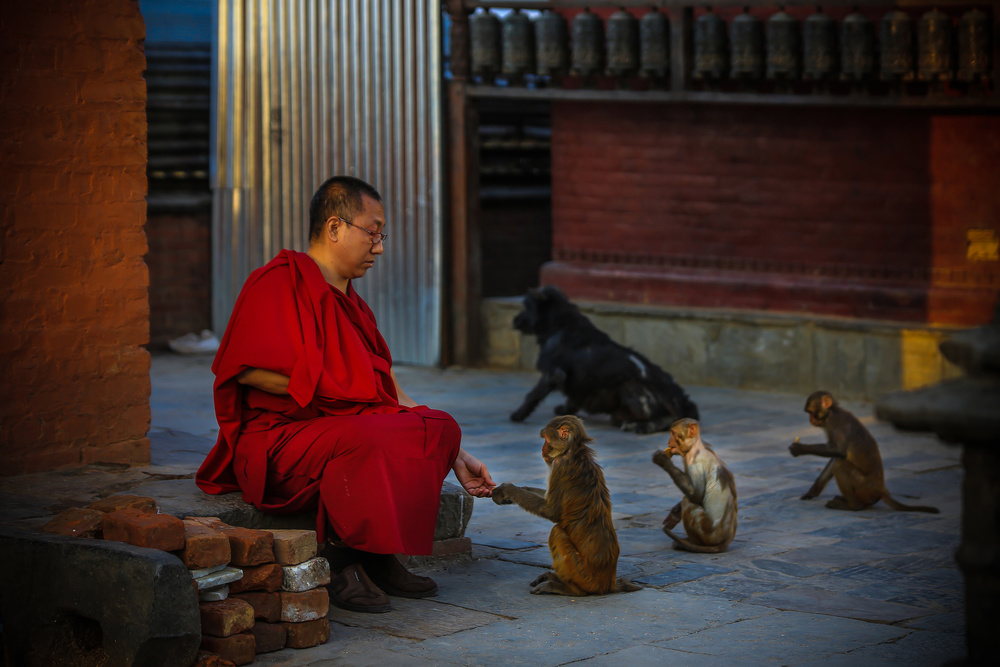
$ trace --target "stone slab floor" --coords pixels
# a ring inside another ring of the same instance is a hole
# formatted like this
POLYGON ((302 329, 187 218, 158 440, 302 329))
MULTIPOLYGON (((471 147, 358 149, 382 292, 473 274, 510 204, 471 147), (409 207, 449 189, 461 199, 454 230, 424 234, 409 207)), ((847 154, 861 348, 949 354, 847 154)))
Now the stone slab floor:
MULTIPOLYGON (((550 524, 515 507, 477 499, 467 534, 473 541, 473 560, 423 568, 440 583, 439 596, 426 600, 393 599, 394 611, 386 614, 358 614, 331 607, 331 642, 309 650, 285 650, 257 657, 259 665, 649 665, 939 665, 964 655, 963 581, 953 559, 960 539, 960 451, 927 434, 904 433, 874 419, 872 404, 845 403, 879 439, 889 489, 900 502, 939 506, 940 515, 894 512, 881 503, 858 514, 827 509, 823 504, 836 493, 833 481, 819 499, 799 500, 826 461, 816 457, 791 458, 786 447, 798 436, 805 442, 822 442, 822 432, 809 425, 800 395, 686 387, 701 411, 703 435, 734 473, 739 499, 739 531, 728 552, 716 555, 675 551, 659 523, 681 496, 665 473, 650 462, 653 450, 667 445, 664 434, 638 436, 615 430, 603 416, 583 416, 610 488, 621 549, 619 573, 645 586, 640 592, 581 598, 530 595, 528 584, 551 562, 546 545, 550 524)), ((538 433, 562 398, 553 394, 521 425, 506 418, 537 379, 535 373, 396 367, 401 384, 417 400, 451 412, 462 426, 464 447, 487 463, 495 480, 544 487, 546 475, 538 433)), ((157 355, 152 364, 152 420, 153 464, 139 475, 192 473, 215 438, 216 426, 212 412, 210 358, 157 355)))

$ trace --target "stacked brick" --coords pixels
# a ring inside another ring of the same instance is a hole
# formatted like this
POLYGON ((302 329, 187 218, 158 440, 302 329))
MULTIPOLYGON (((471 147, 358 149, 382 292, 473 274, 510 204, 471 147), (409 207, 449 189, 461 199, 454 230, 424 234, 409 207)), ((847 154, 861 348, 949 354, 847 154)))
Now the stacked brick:
POLYGON ((316 532, 308 530, 254 530, 229 525, 214 517, 190 517, 183 519, 159 513, 155 499, 122 495, 98 501, 85 508, 69 508, 43 527, 44 531, 74 536, 115 540, 139 546, 170 551, 179 557, 191 573, 194 590, 198 593, 202 630, 202 650, 196 665, 221 664, 245 665, 253 661, 256 655, 286 648, 309 648, 329 641, 329 595, 324 585, 330 582, 330 567, 325 558, 317 556, 316 532))

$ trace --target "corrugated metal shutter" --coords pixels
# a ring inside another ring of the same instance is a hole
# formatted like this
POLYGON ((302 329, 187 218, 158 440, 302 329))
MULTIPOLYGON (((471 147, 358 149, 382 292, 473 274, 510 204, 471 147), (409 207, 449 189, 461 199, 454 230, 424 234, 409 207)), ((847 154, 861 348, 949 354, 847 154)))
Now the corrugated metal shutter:
POLYGON ((397 362, 433 365, 440 361, 442 277, 442 172, 440 7, 432 0, 219 0, 213 105, 215 119, 213 191, 213 327, 222 332, 244 278, 283 248, 307 249, 308 203, 316 187, 329 176, 348 173, 372 183, 383 195, 390 238, 380 264, 355 286, 372 308, 397 362))

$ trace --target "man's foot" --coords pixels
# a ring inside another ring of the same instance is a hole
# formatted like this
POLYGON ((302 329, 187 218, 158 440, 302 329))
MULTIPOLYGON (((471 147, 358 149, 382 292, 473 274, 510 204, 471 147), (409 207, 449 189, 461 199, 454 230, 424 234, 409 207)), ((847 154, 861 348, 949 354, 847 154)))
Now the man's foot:
POLYGON ((424 598, 434 596, 438 593, 438 586, 431 578, 414 574, 408 571, 393 554, 367 554, 364 560, 364 566, 371 579, 377 586, 390 595, 409 598, 424 598))
POLYGON ((331 576, 331 582, 328 586, 331 602, 336 606, 346 610, 369 613, 383 613, 391 610, 390 600, 383 591, 371 581, 364 568, 359 564, 355 563, 347 566, 331 576))

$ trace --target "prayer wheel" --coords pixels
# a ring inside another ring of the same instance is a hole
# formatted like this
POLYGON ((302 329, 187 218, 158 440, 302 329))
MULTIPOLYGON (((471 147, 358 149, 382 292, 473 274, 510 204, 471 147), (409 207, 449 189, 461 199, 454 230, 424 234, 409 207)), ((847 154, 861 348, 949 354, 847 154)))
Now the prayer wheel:
POLYGON ((719 17, 711 12, 710 6, 705 13, 696 20, 694 37, 695 49, 694 64, 692 74, 693 78, 702 79, 720 79, 724 77, 727 70, 727 39, 725 22, 719 17))
POLYGON ((918 58, 918 72, 920 80, 929 81, 949 80, 952 75, 952 20, 948 15, 934 8, 922 16, 918 24, 917 48, 918 58))
POLYGON ((568 28, 565 18, 560 14, 546 9, 535 21, 537 75, 548 77, 565 74, 568 68, 568 28))
POLYGON ((649 77, 667 77, 670 73, 670 23, 668 18, 654 7, 642 17, 639 23, 640 45, 640 74, 649 77))
POLYGON ((469 17, 469 32, 471 45, 470 52, 471 75, 491 78, 501 71, 501 28, 499 19, 488 10, 481 9, 469 17))
POLYGON ((600 18, 586 8, 573 19, 571 30, 571 67, 574 73, 586 77, 601 73, 603 58, 603 25, 600 18))
POLYGON ((846 80, 861 81, 873 76, 875 71, 875 32, 873 23, 860 13, 854 12, 843 19, 841 26, 841 77, 846 80))
POLYGON ((906 13, 895 9, 882 17, 880 27, 880 74, 882 79, 890 81, 912 78, 914 61, 913 50, 913 35, 912 22, 906 13))
POLYGON ((730 29, 731 77, 736 78, 759 79, 763 75, 765 59, 764 50, 764 33, 762 21, 749 13, 749 8, 745 8, 743 13, 736 16, 731 22, 730 29))
POLYGON ((612 76, 629 76, 635 74, 638 69, 639 61, 639 29, 638 20, 631 14, 623 8, 615 12, 608 18, 606 28, 606 47, 607 73, 612 76))
POLYGON ((837 69, 837 30, 835 21, 818 8, 816 13, 809 16, 806 20, 803 27, 803 78, 814 80, 824 80, 834 75, 837 69))
POLYGON ((991 27, 988 15, 980 10, 974 9, 963 14, 958 23, 958 79, 965 82, 980 81, 990 75, 991 35, 991 27))
POLYGON ((533 26, 530 19, 518 9, 514 9, 502 20, 502 72, 505 76, 518 77, 534 72, 534 41, 533 26))
POLYGON ((768 18, 766 29, 767 61, 766 74, 768 79, 785 78, 797 78, 800 70, 800 37, 798 21, 779 7, 780 11, 768 18))

